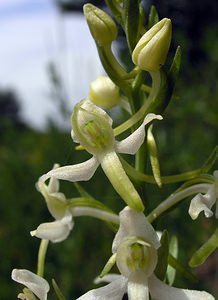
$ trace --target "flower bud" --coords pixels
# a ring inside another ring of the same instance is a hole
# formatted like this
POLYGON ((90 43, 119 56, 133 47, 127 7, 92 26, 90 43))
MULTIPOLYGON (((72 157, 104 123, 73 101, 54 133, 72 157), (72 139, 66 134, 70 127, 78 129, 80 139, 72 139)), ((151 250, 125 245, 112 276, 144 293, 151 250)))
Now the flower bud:
POLYGON ((77 104, 74 109, 72 115, 72 130, 71 134, 74 140, 74 141, 78 142, 89 152, 94 155, 108 150, 114 147, 114 136, 112 126, 112 122, 111 118, 107 115, 105 111, 98 107, 88 100, 84 100, 77 104))
POLYGON ((170 45, 172 33, 172 25, 170 19, 164 18, 156 24, 141 37, 134 50, 132 55, 132 59, 135 64, 136 65, 143 70, 150 71, 148 72, 154 71, 158 71, 162 65, 164 65, 170 45))
POLYGON ((84 14, 87 20, 88 25, 91 33, 94 39, 100 47, 101 46, 105 46, 109 44, 111 44, 112 41, 116 39, 117 35, 117 28, 115 23, 111 17, 102 10, 91 4, 85 4, 83 7, 84 14))
POLYGON ((96 80, 91 83, 89 93, 89 100, 90 100, 96 105, 101 107, 105 109, 110 109, 115 106, 120 102, 120 98, 119 89, 108 76, 98 76, 96 80))

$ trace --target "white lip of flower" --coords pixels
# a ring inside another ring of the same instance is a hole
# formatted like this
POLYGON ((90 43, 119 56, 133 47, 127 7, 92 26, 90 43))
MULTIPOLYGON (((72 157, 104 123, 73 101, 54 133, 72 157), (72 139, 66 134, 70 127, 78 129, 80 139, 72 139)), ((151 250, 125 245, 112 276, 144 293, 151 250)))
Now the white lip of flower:
POLYGON ((153 299, 158 300, 215 300, 214 297, 206 292, 175 288, 167 285, 157 278, 154 273, 157 262, 157 249, 159 248, 160 244, 158 236, 154 229, 147 220, 143 213, 137 212, 127 206, 120 214, 120 226, 112 245, 112 252, 116 254, 116 262, 121 275, 113 274, 109 274, 97 282, 103 281, 110 282, 109 284, 103 287, 92 290, 77 299, 78 300, 102 300, 121 300, 126 292, 129 300, 134 300, 138 299, 143 300, 149 300, 149 292, 153 299))
POLYGON ((205 217, 210 218, 213 214, 213 213, 211 209, 216 202, 216 211, 215 215, 217 219, 218 217, 218 171, 214 171, 213 176, 214 174, 215 183, 209 185, 209 188, 206 194, 204 194, 204 195, 200 193, 195 196, 191 201, 189 208, 189 213, 192 219, 194 220, 197 218, 201 211, 204 211, 205 217))
MULTIPOLYGON (((48 282, 43 278, 39 276, 28 270, 22 269, 13 269, 11 276, 13 280, 24 285, 25 286, 32 292, 41 300, 46 300, 47 298, 47 294, 50 288, 48 282)), ((18 297, 22 299, 26 299, 25 294, 19 294, 18 297)))
MULTIPOLYGON (((67 201, 65 195, 59 192, 59 181, 55 178, 51 178, 47 186, 44 182, 39 181, 36 186, 39 191, 41 192, 45 199, 49 211, 56 221, 40 224, 36 230, 31 231, 31 235, 42 239, 46 239, 51 241, 55 243, 56 242, 60 242, 66 239, 70 233, 73 227, 74 223, 73 224, 72 214, 67 205, 67 201)), ((60 166, 56 164, 53 169, 54 170, 60 166)))
POLYGON ((106 112, 89 101, 85 100, 77 104, 74 109, 72 116, 72 127, 73 129, 71 133, 73 140, 80 143, 87 151, 93 155, 91 159, 79 164, 62 167, 50 171, 41 177, 39 181, 44 181, 51 177, 59 179, 67 180, 72 182, 89 180, 94 174, 100 163, 106 175, 117 192, 129 206, 139 211, 143 211, 144 207, 141 199, 125 172, 116 153, 135 154, 143 143, 145 136, 144 126, 155 119, 161 120, 163 118, 160 115, 148 114, 139 128, 128 137, 121 141, 116 141, 114 137, 112 126, 112 120, 106 112))

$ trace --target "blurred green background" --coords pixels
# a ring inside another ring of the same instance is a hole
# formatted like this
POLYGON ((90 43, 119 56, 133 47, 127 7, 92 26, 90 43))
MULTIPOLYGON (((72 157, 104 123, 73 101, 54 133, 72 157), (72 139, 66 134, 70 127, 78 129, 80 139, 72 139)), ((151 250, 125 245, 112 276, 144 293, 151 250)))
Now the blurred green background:
MULTIPOLYGON (((218 115, 218 28, 217 1, 154 1, 161 18, 167 16, 173 20, 174 36, 170 53, 171 57, 178 43, 182 48, 182 67, 173 98, 164 115, 164 119, 161 123, 156 125, 154 130, 160 153, 162 174, 167 175, 187 171, 200 167, 207 158, 217 143, 218 115)), ((83 161, 89 155, 75 150, 69 133, 57 127, 52 121, 48 121, 47 131, 41 132, 35 131, 21 119, 19 112, 19 101, 14 90, 1 90, 0 95, 0 209, 1 213, 0 224, 0 252, 1 256, 0 273, 0 299, 8 300, 16 298, 17 293, 21 291, 21 287, 10 280, 10 273, 13 268, 24 268, 35 271, 36 267, 39 242, 38 238, 31 238, 29 232, 38 226, 41 222, 52 220, 48 212, 43 197, 35 190, 35 184, 39 176, 51 169, 55 162, 65 165, 83 161)), ((97 220, 82 217, 75 220, 75 226, 69 239, 62 243, 49 245, 46 263, 46 275, 48 279, 55 278, 67 299, 74 299, 89 289, 93 287, 93 278, 98 275, 111 253, 111 244, 114 235, 106 225, 97 220)), ((157 224, 157 228, 161 230, 167 228, 171 235, 177 234, 180 248, 179 257, 185 265, 188 261, 192 254, 212 233, 217 224, 215 218, 207 220, 202 216, 195 221, 191 220, 187 213, 189 201, 186 201, 181 207, 170 213, 157 224)), ((201 289, 205 288, 213 294, 218 296, 217 282, 218 278, 218 255, 217 250, 204 265, 194 270, 199 279, 199 283, 191 283, 177 274, 175 286, 201 289)), ((96 199, 101 200, 117 212, 123 207, 123 203, 111 187, 100 168, 90 182, 82 184, 96 199)), ((146 188, 147 198, 152 198, 152 206, 157 205, 180 185, 167 186, 160 189, 147 183, 146 188)), ((89 1, 71 1, 62 3, 57 1, 59 11, 64 14, 76 10, 81 11, 81 4, 89 1)), ((79 195, 73 184, 61 182, 61 187, 70 198, 79 195)), ((120 34, 118 47, 123 60, 128 63, 122 31, 120 34)), ((55 91, 59 83, 53 79, 52 85, 55 91)), ((52 291, 48 299, 56 299, 52 291)), ((102 1, 91 1, 96 4, 102 4, 102 1)), ((147 0, 146 9, 151 4, 147 0)))

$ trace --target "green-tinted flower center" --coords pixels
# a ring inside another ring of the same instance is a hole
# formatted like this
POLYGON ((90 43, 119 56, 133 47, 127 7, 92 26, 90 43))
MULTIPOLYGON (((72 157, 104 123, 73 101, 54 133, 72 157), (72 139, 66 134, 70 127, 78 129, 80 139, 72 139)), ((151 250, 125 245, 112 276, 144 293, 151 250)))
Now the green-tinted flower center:
POLYGON ((113 131, 111 125, 108 121, 108 118, 104 115, 99 108, 95 110, 97 111, 92 110, 88 110, 80 106, 75 107, 72 117, 72 126, 74 134, 76 138, 87 151, 93 154, 99 154, 113 147, 114 141, 114 136, 113 131))
POLYGON ((152 245, 148 243, 143 240, 136 237, 127 237, 120 245, 117 250, 117 255, 116 259, 117 265, 120 271, 124 276, 129 277, 132 272, 139 270, 144 272, 146 276, 151 275, 156 265, 157 261, 157 254, 156 250, 152 245))

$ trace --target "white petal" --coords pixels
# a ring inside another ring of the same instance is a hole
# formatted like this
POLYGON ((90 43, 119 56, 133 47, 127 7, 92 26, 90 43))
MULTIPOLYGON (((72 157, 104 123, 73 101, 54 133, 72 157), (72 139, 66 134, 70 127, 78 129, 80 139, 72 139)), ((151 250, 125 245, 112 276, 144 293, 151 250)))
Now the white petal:
MULTIPOLYGON (((51 178, 49 182, 48 187, 49 193, 55 193, 59 191, 59 181, 55 178, 51 178)), ((53 169, 56 169, 60 167, 60 165, 58 164, 54 164, 53 169)))
POLYGON ((212 216, 213 214, 213 212, 211 210, 212 207, 216 201, 215 185, 213 184, 205 195, 199 194, 196 195, 191 201, 189 209, 189 213, 192 218, 192 219, 196 219, 201 211, 204 211, 205 216, 208 218, 212 216))
POLYGON ((132 154, 132 155, 136 153, 139 149, 142 144, 143 144, 145 137, 145 131, 144 127, 153 120, 155 119, 162 120, 162 116, 150 113, 145 118, 143 122, 139 127, 137 130, 136 130, 129 136, 125 139, 119 142, 117 140, 116 144, 116 148, 117 152, 121 153, 132 154))
POLYGON ((97 106, 91 101, 88 99, 86 99, 81 106, 81 107, 89 112, 96 113, 94 114, 100 115, 105 117, 103 118, 106 118, 109 124, 112 125, 113 121, 107 113, 101 108, 97 106))
POLYGON ((149 284, 149 290, 151 295, 153 299, 158 300, 216 300, 213 296, 206 292, 202 291, 190 290, 186 289, 182 289, 171 287, 167 285, 158 279, 156 276, 152 275, 149 279, 148 286, 149 284))
POLYGON ((127 206, 120 213, 120 226, 118 231, 114 239, 112 247, 112 252, 114 253, 116 252, 118 247, 125 237, 130 236, 134 236, 139 237, 143 239, 151 244, 155 247, 155 249, 159 248, 160 244, 158 236, 151 224, 148 221, 144 215, 144 214, 136 211, 127 206))
POLYGON ((122 300, 123 296, 126 291, 127 287, 127 279, 121 276, 120 277, 120 278, 103 287, 96 289, 91 290, 82 296, 77 299, 78 300, 122 300))
MULTIPOLYGON (((135 271, 129 278, 127 292, 128 290, 128 299, 130 300, 134 300, 138 299, 143 300, 149 300, 149 292, 148 288, 147 279, 144 275, 143 272, 137 271, 135 271)), ((177 300, 176 298, 175 300, 177 300)))
POLYGON ((28 288, 41 300, 46 300, 47 298, 47 294, 50 288, 49 289, 49 285, 45 279, 27 270, 23 269, 14 269, 11 276, 13 280, 24 285, 28 288))
POLYGON ((97 284, 105 282, 106 283, 110 283, 116 280, 121 279, 119 278, 124 276, 118 274, 112 273, 108 273, 110 274, 107 274, 103 277, 102 278, 98 277, 94 280, 94 283, 97 284))
POLYGON ((60 242, 66 239, 70 233, 73 227, 72 215, 68 214, 70 215, 66 215, 63 219, 57 221, 40 224, 36 230, 35 231, 31 231, 31 235, 43 239, 49 240, 54 243, 59 242, 60 242))
POLYGON ((40 177, 39 181, 46 181, 48 178, 53 177, 57 179, 60 179, 74 182, 79 181, 86 181, 90 179, 94 174, 96 170, 99 165, 99 163, 95 157, 92 157, 92 158, 82 163, 77 164, 58 168, 50 171, 44 175, 40 177))

